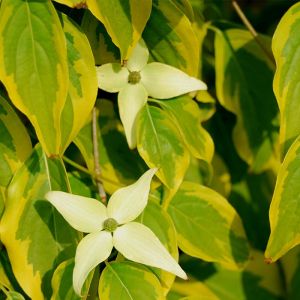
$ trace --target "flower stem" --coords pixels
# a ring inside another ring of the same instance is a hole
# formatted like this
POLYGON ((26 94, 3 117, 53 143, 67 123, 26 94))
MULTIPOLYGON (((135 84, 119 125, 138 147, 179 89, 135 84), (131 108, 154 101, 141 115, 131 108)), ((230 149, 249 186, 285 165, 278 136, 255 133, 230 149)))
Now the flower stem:
POLYGON ((95 179, 100 197, 102 202, 105 203, 107 202, 107 199, 105 191, 103 187, 102 181, 101 178, 101 171, 99 163, 99 150, 98 143, 97 124, 97 108, 94 106, 92 113, 92 129, 93 149, 95 178, 95 179))
POLYGON ((261 48, 266 55, 272 63, 273 64, 275 65, 275 63, 273 55, 269 49, 262 43, 258 34, 246 16, 242 10, 237 2, 238 1, 232 0, 232 5, 238 15, 245 26, 249 31, 257 43, 261 48))

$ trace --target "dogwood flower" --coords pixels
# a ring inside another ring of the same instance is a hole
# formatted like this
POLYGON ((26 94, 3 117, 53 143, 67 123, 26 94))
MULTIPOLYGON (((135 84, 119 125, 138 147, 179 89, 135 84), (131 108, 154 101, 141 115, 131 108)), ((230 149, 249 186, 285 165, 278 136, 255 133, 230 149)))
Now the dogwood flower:
POLYGON ((147 204, 151 180, 157 170, 158 169, 154 168, 146 172, 133 184, 118 190, 112 195, 108 203, 107 207, 103 204, 95 199, 80 196, 58 191, 51 191, 47 193, 45 197, 60 213, 69 224, 78 231, 88 233, 80 242, 76 250, 75 260, 75 264, 73 272, 73 286, 76 293, 80 296, 82 287, 89 273, 100 263, 107 259, 114 247, 126 258, 133 261, 162 269, 172 273, 184 279, 188 278, 185 273, 151 230, 143 224, 134 221, 142 212, 147 204))
POLYGON ((118 103, 121 120, 123 124, 128 144, 131 149, 136 148, 136 122, 138 113, 147 101, 148 96, 159 99, 165 99, 175 97, 190 92, 198 90, 206 90, 207 87, 205 83, 193 77, 189 76, 180 70, 165 64, 154 62, 147 64, 149 53, 147 48, 142 39, 134 49, 131 56, 128 60, 126 65, 122 66, 117 63, 110 63, 97 67, 98 82, 99 88, 109 92, 119 92, 118 97, 118 103))

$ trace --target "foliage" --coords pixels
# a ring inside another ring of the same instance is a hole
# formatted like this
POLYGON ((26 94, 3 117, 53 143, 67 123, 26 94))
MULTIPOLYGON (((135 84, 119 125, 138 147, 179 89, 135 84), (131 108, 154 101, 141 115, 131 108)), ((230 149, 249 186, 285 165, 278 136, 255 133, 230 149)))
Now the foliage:
POLYGON ((240 8, 235 1, 206 0, 0 0, 0 241, 0 299, 64 299, 139 300, 143 299, 192 300, 292 300, 300 298, 300 217, 300 84, 300 2, 268 0, 240 8), (258 30, 259 34, 247 23, 243 11, 258 30))

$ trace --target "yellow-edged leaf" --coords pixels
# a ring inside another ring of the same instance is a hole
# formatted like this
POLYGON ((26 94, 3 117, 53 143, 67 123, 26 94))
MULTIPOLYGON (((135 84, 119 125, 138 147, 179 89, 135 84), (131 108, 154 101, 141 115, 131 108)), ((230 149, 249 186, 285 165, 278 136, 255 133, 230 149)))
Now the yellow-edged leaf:
POLYGON ((0 79, 6 87, 10 98, 15 106, 27 116, 35 128, 38 138, 47 154, 52 155, 59 154, 60 143, 61 139, 60 128, 60 116, 66 99, 68 84, 68 73, 66 44, 64 34, 58 17, 55 8, 51 2, 46 0, 36 1, 3 0, 1 4, 0 15, 0 79))
POLYGON ((4 98, 4 96, 0 95, 0 187, 6 187, 9 183, 12 177, 17 170, 27 158, 31 153, 32 150, 31 141, 25 127, 14 110, 13 109, 8 102, 8 100, 4 98))
POLYGON ((298 137, 289 149, 283 162, 279 170, 276 184, 270 208, 269 214, 271 231, 265 255, 268 262, 273 262, 277 260, 289 250, 300 243, 300 220, 298 216, 300 213, 300 209, 299 205, 300 197, 300 137, 298 137))
POLYGON ((137 146, 139 153, 149 167, 150 168, 157 167, 158 171, 156 174, 161 181, 171 190, 174 192, 178 189, 182 181, 186 171, 189 165, 190 155, 182 140, 179 132, 173 121, 166 112, 156 107, 146 104, 140 111, 137 124, 137 146))
MULTIPOLYGON (((259 45, 248 31, 239 29, 230 29, 223 31, 216 29, 215 42, 216 78, 216 86, 217 96, 222 106, 236 115, 237 119, 236 125, 233 131, 233 141, 238 153, 243 160, 247 162, 253 172, 258 173, 267 169, 271 169, 276 170, 279 164, 279 144, 278 142, 279 120, 277 103, 272 90, 273 71, 274 67, 259 45)), ((270 39, 261 36, 261 40, 265 47, 270 47, 270 39)))
POLYGON ((144 1, 136 0, 87 0, 88 8, 104 25, 113 42, 121 50, 121 59, 128 59, 132 51, 140 39, 151 12, 152 0, 142 0, 144 1))
POLYGON ((181 249, 187 254, 207 261, 220 263, 226 267, 235 269, 244 267, 249 258, 249 248, 248 243, 241 220, 233 207, 218 193, 208 188, 195 183, 184 182, 173 198, 168 207, 168 211, 174 223, 177 232, 178 244, 181 249))
POLYGON ((300 39, 299 35, 300 27, 300 3, 297 3, 288 10, 280 21, 274 34, 272 44, 272 48, 276 63, 276 71, 273 84, 274 93, 275 93, 280 110, 281 119, 280 124, 280 142, 283 155, 285 154, 290 146, 300 133, 300 123, 299 119, 300 109, 300 103, 299 99, 300 95, 300 91, 298 87, 300 76, 298 69, 300 62, 300 58, 298 54, 300 47, 300 39))
POLYGON ((56 190, 69 191, 69 185, 61 159, 57 158, 49 159, 38 145, 33 151, 31 156, 27 159, 22 167, 17 171, 8 188, 6 203, 6 207, 1 221, 0 228, 1 240, 5 247, 15 276, 22 288, 31 299, 40 300, 49 299, 51 295, 51 278, 54 271, 58 264, 64 260, 74 257, 77 244, 80 237, 79 233, 69 226, 68 224, 49 202, 44 199, 44 195, 51 190, 56 190))
POLYGON ((63 25, 63 29, 66 37, 68 57, 69 75, 69 83, 68 94, 64 109, 63 110, 61 120, 61 128, 62 138, 60 153, 63 153, 68 145, 72 142, 75 137, 88 120, 96 99, 98 88, 95 65, 93 55, 87 38, 81 30, 71 19, 64 15, 62 15, 63 25))

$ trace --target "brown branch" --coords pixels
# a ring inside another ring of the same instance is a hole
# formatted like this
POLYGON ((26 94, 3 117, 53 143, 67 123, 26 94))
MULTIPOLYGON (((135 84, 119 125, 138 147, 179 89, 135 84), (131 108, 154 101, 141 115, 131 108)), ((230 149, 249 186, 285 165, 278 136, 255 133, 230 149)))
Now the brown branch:
POLYGON ((107 198, 106 195, 101 178, 101 169, 99 163, 99 154, 97 125, 97 109, 98 108, 94 107, 92 113, 92 129, 93 149, 94 163, 95 179, 100 197, 102 202, 105 203, 107 202, 107 198))
POLYGON ((257 32, 252 25, 242 10, 237 2, 238 1, 232 0, 232 4, 236 12, 245 26, 249 31, 257 43, 269 59, 272 63, 273 64, 275 65, 275 63, 273 55, 270 51, 261 41, 259 36, 257 32))

